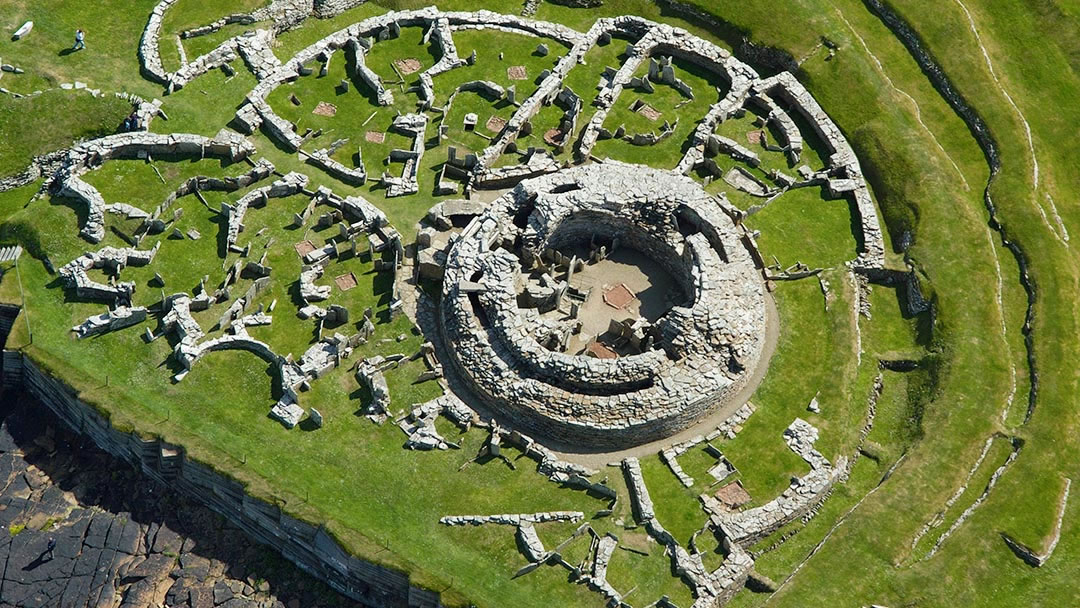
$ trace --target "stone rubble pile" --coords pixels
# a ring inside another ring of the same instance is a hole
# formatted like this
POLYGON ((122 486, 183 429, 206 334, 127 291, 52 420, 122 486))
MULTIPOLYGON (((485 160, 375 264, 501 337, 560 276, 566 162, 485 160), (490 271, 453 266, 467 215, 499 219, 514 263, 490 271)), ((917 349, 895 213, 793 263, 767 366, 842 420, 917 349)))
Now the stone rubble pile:
POLYGON ((204 176, 198 176, 187 179, 163 204, 163 210, 178 198, 198 192, 215 191, 232 192, 249 187, 253 184, 268 178, 275 172, 275 165, 266 158, 259 158, 250 170, 245 173, 235 177, 226 176, 221 178, 204 176))
POLYGON ((383 373, 376 367, 377 361, 369 359, 364 361, 357 367, 356 378, 360 384, 366 388, 371 394, 371 403, 368 408, 369 416, 376 422, 383 422, 388 416, 391 399, 386 379, 383 373))
POLYGON ((742 406, 733 414, 720 424, 715 431, 709 433, 705 438, 708 441, 721 437, 731 440, 735 438, 737 434, 755 410, 755 406, 748 402, 742 406))
POLYGON ((274 33, 264 29, 258 29, 253 32, 242 35, 236 38, 237 43, 236 50, 257 78, 264 78, 280 67, 281 63, 273 52, 271 46, 274 39, 274 33))
POLYGON ((163 332, 173 332, 178 339, 178 346, 183 345, 185 350, 193 348, 205 334, 199 324, 191 314, 193 306, 192 298, 186 294, 180 292, 165 299, 164 304, 166 312, 162 319, 163 332))
POLYGON ((523 547, 527 559, 532 563, 538 563, 545 560, 548 554, 532 523, 527 521, 519 524, 517 530, 517 536, 519 544, 523 547))
POLYGON ((210 34, 216 32, 227 25, 239 24, 244 25, 249 25, 256 22, 256 18, 251 15, 241 14, 231 14, 219 19, 215 22, 183 31, 178 35, 182 39, 188 39, 210 34))
POLYGON ((436 415, 443 415, 464 430, 470 428, 476 417, 475 412, 464 403, 453 392, 444 392, 442 395, 426 402, 414 406, 412 416, 430 418, 436 415))
POLYGON ((134 307, 120 306, 115 309, 89 318, 81 324, 71 329, 79 340, 87 337, 121 329, 143 322, 147 317, 147 309, 143 307, 134 307))
POLYGON ((304 153, 304 160, 309 164, 313 165, 326 172, 337 179, 354 186, 362 186, 368 177, 362 160, 356 168, 350 168, 330 157, 328 150, 324 148, 310 153, 304 153))
POLYGON ((530 146, 522 156, 519 164, 488 169, 476 175, 473 181, 473 185, 478 188, 489 189, 499 189, 511 186, 523 180, 558 171, 562 165, 546 150, 530 146))
POLYGON ((87 215, 86 220, 80 232, 81 236, 91 243, 98 243, 105 237, 105 221, 106 203, 96 188, 87 183, 76 176, 72 176, 65 181, 60 192, 61 196, 82 201, 87 208, 87 215))
POLYGON ((299 278, 300 294, 302 299, 307 303, 329 299, 332 289, 330 285, 316 285, 315 281, 322 277, 324 273, 324 266, 319 264, 308 266, 304 266, 299 278))
POLYGON ((617 602, 621 600, 621 596, 611 585, 606 579, 607 569, 609 563, 618 543, 617 539, 609 533, 599 539, 594 560, 590 584, 594 586, 609 599, 617 602))
POLYGON ((445 450, 451 446, 438 432, 434 423, 438 413, 433 412, 428 415, 411 415, 408 420, 399 421, 398 425, 408 437, 404 447, 408 449, 424 451, 436 449, 445 450))

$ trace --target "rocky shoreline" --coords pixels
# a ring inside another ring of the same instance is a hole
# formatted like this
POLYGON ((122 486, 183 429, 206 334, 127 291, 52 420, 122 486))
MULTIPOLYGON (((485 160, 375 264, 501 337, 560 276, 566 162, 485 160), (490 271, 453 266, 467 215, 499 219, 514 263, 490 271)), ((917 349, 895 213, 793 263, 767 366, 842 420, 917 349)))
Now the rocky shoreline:
POLYGON ((291 565, 271 549, 258 545, 219 515, 142 475, 138 470, 94 447, 90 441, 65 431, 48 409, 21 393, 0 393, 0 543, 0 608, 22 608, 56 606, 116 608, 219 608, 330 608, 359 606, 291 565), (50 538, 56 541, 51 557, 47 549, 50 538))

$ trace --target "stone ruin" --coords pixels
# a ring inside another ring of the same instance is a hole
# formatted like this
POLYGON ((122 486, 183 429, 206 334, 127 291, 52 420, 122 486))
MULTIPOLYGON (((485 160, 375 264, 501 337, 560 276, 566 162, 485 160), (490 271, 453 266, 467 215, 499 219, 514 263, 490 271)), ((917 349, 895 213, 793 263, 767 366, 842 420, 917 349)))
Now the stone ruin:
POLYGON ((737 591, 743 587, 753 567, 754 561, 747 549, 730 537, 720 528, 714 531, 718 535, 724 555, 724 562, 719 568, 711 572, 703 565, 701 554, 695 551, 691 552, 680 545, 658 520, 637 458, 631 457, 622 460, 622 466, 630 493, 634 515, 639 524, 644 525, 649 535, 660 544, 667 547, 674 571, 689 585, 696 599, 692 608, 705 608, 722 605, 732 598, 737 591))
POLYGON ((122 306, 129 305, 136 286, 133 282, 120 282, 115 280, 122 270, 129 265, 144 266, 152 262, 160 246, 160 242, 151 250, 138 250, 134 248, 119 249, 111 247, 106 247, 95 252, 89 252, 70 262, 59 269, 58 274, 66 287, 73 290, 77 297, 117 304, 122 306), (88 273, 96 268, 112 274, 108 285, 93 280, 88 273))
MULTIPOLYGON (((363 61, 372 43, 391 37, 402 27, 425 27, 424 40, 441 48, 441 60, 421 73, 417 93, 424 111, 433 109, 447 114, 456 92, 472 90, 501 99, 510 93, 494 83, 475 81, 461 85, 443 108, 431 108, 434 76, 477 61, 473 55, 462 60, 453 41, 454 31, 491 29, 543 39, 536 49, 557 43, 569 50, 537 79, 538 89, 525 100, 512 99, 515 112, 483 151, 460 162, 452 158, 445 163, 436 190, 441 193, 456 192, 456 185, 445 176, 464 182, 466 196, 474 188, 509 188, 521 180, 560 170, 562 166, 543 149, 517 150, 516 139, 532 130, 532 120, 543 107, 555 104, 565 111, 554 136, 560 147, 574 144, 577 161, 589 160, 597 141, 614 136, 635 145, 653 146, 673 134, 677 125, 665 122, 658 133, 632 133, 603 126, 608 114, 626 87, 648 92, 654 83, 672 86, 688 99, 698 95, 678 75, 674 61, 684 61, 716 74, 727 86, 692 133, 686 153, 674 170, 685 175, 699 167, 723 178, 712 158, 721 152, 754 166, 756 155, 752 150, 713 133, 720 122, 754 107, 784 135, 781 150, 797 163, 805 142, 793 115, 808 124, 829 150, 825 167, 808 169, 799 179, 778 173, 773 178, 779 187, 756 183, 744 174, 732 175, 740 186, 766 197, 774 197, 791 187, 824 186, 829 196, 851 198, 858 216, 860 250, 852 266, 867 273, 884 267, 884 241, 877 215, 857 159, 843 135, 803 86, 788 71, 763 79, 753 69, 718 46, 679 28, 632 16, 599 19, 586 33, 524 16, 502 15, 486 11, 452 12, 430 8, 393 12, 367 18, 317 41, 282 64, 255 71, 260 81, 237 112, 235 124, 250 134, 261 126, 287 149, 298 150, 306 140, 291 123, 278 116, 266 100, 273 89, 311 71, 307 64, 320 60, 324 65, 335 51, 343 48, 355 58, 356 78, 370 88, 382 106, 392 102, 392 94, 363 61), (611 68, 600 83, 595 112, 576 143, 568 141, 568 134, 576 133, 583 99, 563 84, 568 73, 584 61, 585 54, 600 41, 615 37, 628 40, 626 61, 617 69, 611 68), (501 155, 519 153, 518 164, 497 163, 501 155), (635 76, 642 65, 648 68, 646 76, 635 76)), ((419 192, 416 180, 428 120, 423 112, 398 117, 395 128, 414 138, 411 150, 394 150, 390 160, 406 164, 402 176, 383 175, 381 179, 391 197, 419 192)), ((351 170, 316 152, 307 156, 308 161, 345 181, 362 182, 363 169, 351 170)), ((318 2, 305 14, 319 14, 318 2)), ((280 0, 273 6, 290 4, 280 0)), ((237 49, 248 43, 236 42, 237 49)))
POLYGON ((609 162, 524 181, 475 219, 449 249, 445 266, 441 328, 452 351, 444 354, 484 405, 517 421, 526 429, 576 445, 619 447, 662 438, 688 426, 739 391, 752 374, 761 354, 766 322, 764 284, 754 265, 741 230, 693 180, 644 167, 609 162), (640 328, 642 352, 613 360, 577 356, 546 347, 537 339, 543 324, 536 310, 571 308, 567 282, 560 282, 530 308, 519 305, 529 272, 553 281, 553 269, 543 264, 553 251, 599 239, 645 253, 667 271, 691 298, 685 306, 676 306, 647 328, 640 328))
MULTIPOLYGON (((781 135, 778 145, 762 144, 798 163, 806 145, 798 124, 808 124, 828 151, 822 167, 798 167, 798 177, 772 174, 767 182, 746 171, 730 176, 738 188, 770 198, 790 188, 816 186, 853 202, 861 235, 852 268, 867 276, 884 268, 884 241, 859 161, 838 128, 790 72, 763 78, 728 52, 681 29, 630 16, 599 20, 585 33, 552 23, 488 12, 400 11, 369 18, 325 37, 282 64, 270 50, 274 37, 310 16, 327 17, 360 3, 355 0, 278 0, 250 15, 233 15, 181 34, 184 39, 211 33, 230 23, 272 22, 272 27, 233 38, 170 74, 162 68, 158 51, 162 15, 176 0, 163 0, 150 17, 139 52, 145 74, 173 91, 214 67, 229 72, 235 59, 243 60, 259 81, 238 111, 233 124, 250 134, 261 127, 288 150, 297 151, 312 138, 276 114, 265 99, 277 86, 328 65, 338 49, 350 56, 356 82, 370 89, 377 104, 389 105, 395 98, 364 60, 373 42, 393 37, 404 26, 425 27, 425 40, 440 48, 442 59, 419 75, 417 112, 397 116, 392 128, 412 138, 412 147, 390 153, 404 173, 380 177, 388 196, 415 194, 431 111, 449 112, 453 94, 442 109, 432 108, 434 76, 478 60, 458 57, 452 33, 465 29, 492 29, 536 37, 541 56, 556 44, 568 49, 526 99, 487 80, 466 82, 457 88, 512 103, 513 113, 482 152, 459 156, 453 148, 439 178, 438 191, 513 187, 489 206, 466 200, 440 202, 417 237, 416 279, 442 281, 442 307, 434 313, 437 336, 418 353, 428 364, 423 379, 438 379, 449 391, 394 420, 406 435, 405 448, 421 450, 459 448, 439 434, 433 421, 442 414, 465 430, 474 426, 491 431, 480 454, 500 457, 503 446, 518 448, 551 481, 618 501, 616 490, 591 479, 597 472, 559 457, 545 442, 609 451, 669 437, 734 402, 761 363, 767 322, 765 286, 753 237, 740 224, 743 213, 709 195, 688 175, 697 168, 723 179, 714 157, 723 154, 754 168, 760 161, 754 149, 714 133, 718 124, 751 108, 781 135), (570 279, 587 262, 570 251, 586 243, 598 259, 621 247, 644 254, 673 277, 687 300, 672 305, 658 318, 611 325, 633 352, 605 360, 567 351, 567 338, 580 332, 578 309, 587 296, 570 279), (673 134, 678 123, 664 125, 659 135, 609 131, 603 123, 625 88, 647 92, 656 84, 671 85, 688 98, 704 95, 678 78, 674 60, 689 62, 720 75, 726 86, 698 124, 678 165, 668 171, 596 160, 591 153, 598 140, 616 136, 636 145, 652 145, 673 134), (588 124, 578 125, 585 101, 563 81, 596 43, 613 37, 629 40, 626 63, 601 78, 596 111, 588 124), (551 104, 564 111, 553 138, 592 165, 567 169, 544 149, 516 147, 541 109, 551 104), (467 226, 443 240, 456 218, 466 218, 467 226), (477 412, 513 420, 513 429, 477 412), (497 162, 503 154, 518 155, 516 165, 497 162)), ((274 368, 281 396, 269 414, 291 429, 309 412, 299 404, 298 391, 347 360, 375 331, 369 311, 355 334, 323 333, 323 325, 348 322, 347 308, 319 306, 333 288, 320 283, 331 263, 349 256, 387 252, 390 261, 376 260, 377 270, 394 273, 391 313, 402 310, 399 270, 405 255, 401 237, 378 208, 359 196, 340 197, 325 187, 309 192, 306 174, 280 175, 268 161, 251 162, 251 171, 237 178, 191 178, 152 212, 124 203, 109 203, 79 176, 112 158, 248 158, 256 149, 240 135, 224 129, 214 137, 125 133, 80 144, 49 162, 45 188, 80 201, 88 210, 82 236, 95 243, 104 237, 105 212, 142 220, 129 249, 106 248, 78 257, 58 271, 64 284, 80 297, 105 302, 112 308, 71 328, 79 339, 142 323, 153 309, 130 306, 135 283, 119 281, 124 266, 151 263, 158 249, 138 250, 142 236, 163 232, 183 209, 168 213, 176 198, 212 190, 233 192, 275 175, 279 178, 221 209, 228 219, 227 250, 247 259, 252 243, 239 244, 247 208, 299 193, 311 199, 295 225, 304 227, 319 206, 330 208, 318 220, 321 228, 338 224, 338 236, 302 254, 304 266, 297 280, 305 317, 318 323, 318 337, 299 359, 277 353, 246 330, 273 323, 273 306, 249 310, 272 275, 265 258, 237 260, 218 289, 199 288, 162 297, 161 330, 176 337, 177 382, 207 353, 237 348, 251 352, 274 368), (227 303, 212 340, 191 313, 227 303), (229 292, 242 274, 254 280, 239 298, 229 292), (110 277, 104 282, 90 278, 99 269, 110 277)), ((697 608, 721 604, 743 585, 754 564, 748 547, 795 519, 810 516, 850 467, 843 458, 834 466, 814 448, 818 430, 798 419, 784 431, 784 440, 812 469, 771 502, 739 512, 708 493, 700 497, 708 531, 719 538, 724 564, 710 573, 692 543, 685 549, 661 526, 636 458, 622 460, 635 518, 671 557, 673 570, 691 587, 697 608)), ((446 516, 443 525, 512 524, 530 569, 555 558, 559 549, 546 549, 534 526, 551 521, 581 521, 582 512, 446 516)), ((606 567, 620 540, 582 525, 575 534, 593 533, 587 569, 568 566, 576 580, 621 605, 623 595, 606 580, 606 567)), ((354 365, 356 379, 373 397, 365 414, 380 423, 391 416, 386 372, 406 359, 404 354, 370 356, 354 365)), ((734 437, 755 409, 745 403, 713 431, 660 449, 664 461, 685 487, 695 486, 676 459, 702 442, 734 437)), ((368 177, 362 161, 352 169, 332 159, 335 145, 302 155, 309 164, 351 185, 363 185, 368 177)), ((719 482, 737 471, 717 450, 712 474, 719 482)), ((161 110, 157 101, 139 105, 141 127, 161 110)), ((322 427, 323 416, 311 408, 311 422, 322 427)))

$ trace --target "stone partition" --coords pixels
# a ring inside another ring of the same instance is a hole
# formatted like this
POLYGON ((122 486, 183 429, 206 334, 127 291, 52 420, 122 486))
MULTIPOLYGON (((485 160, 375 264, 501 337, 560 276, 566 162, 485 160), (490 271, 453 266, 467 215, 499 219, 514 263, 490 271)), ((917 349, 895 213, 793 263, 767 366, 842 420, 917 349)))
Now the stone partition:
POLYGON ((79 200, 88 208, 87 218, 79 234, 92 243, 100 242, 105 236, 104 215, 107 205, 97 189, 80 179, 81 175, 98 167, 107 161, 117 159, 136 159, 219 158, 234 162, 244 159, 255 152, 254 145, 235 132, 223 129, 213 138, 190 134, 171 134, 163 135, 146 132, 124 133, 107 136, 77 145, 66 152, 56 172, 47 178, 44 187, 61 195, 79 200))

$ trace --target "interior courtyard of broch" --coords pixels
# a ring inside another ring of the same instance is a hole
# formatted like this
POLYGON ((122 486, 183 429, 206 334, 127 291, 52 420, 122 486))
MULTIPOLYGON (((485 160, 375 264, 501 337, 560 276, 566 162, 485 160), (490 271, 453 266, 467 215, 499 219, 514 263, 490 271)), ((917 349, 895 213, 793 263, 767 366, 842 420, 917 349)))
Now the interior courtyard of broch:
MULTIPOLYGON (((784 289, 804 289, 828 322, 843 325, 853 364, 862 366, 864 333, 877 315, 934 315, 916 275, 892 249, 859 159, 841 130, 791 71, 769 69, 766 76, 717 44, 679 27, 634 16, 600 17, 585 30, 534 18, 538 1, 508 13, 427 9, 370 12, 283 56, 280 37, 309 21, 347 18, 364 0, 279 0, 174 35, 164 26, 176 0, 163 0, 154 7, 137 48, 141 75, 163 89, 156 100, 116 92, 132 103, 136 129, 81 142, 35 160, 24 172, 0 181, 0 192, 36 184, 34 199, 61 199, 72 210, 39 276, 72 321, 66 333, 30 316, 37 340, 69 340, 79 357, 153 359, 125 382, 200 395, 230 350, 258 360, 250 386, 269 385, 270 399, 251 397, 260 414, 232 412, 225 426, 261 423, 262 441, 361 442, 360 428, 394 428, 400 449, 370 458, 393 468, 421 458, 454 459, 459 476, 473 476, 454 504, 475 504, 423 522, 431 534, 517 550, 486 562, 475 588, 524 585, 550 606, 538 587, 556 585, 588 589, 586 605, 709 608, 784 585, 755 570, 757 560, 791 539, 825 507, 862 458, 879 459, 872 433, 886 378, 915 366, 903 356, 873 362, 853 415, 824 419, 837 399, 815 386, 812 397, 773 415, 756 397, 790 342, 784 289), (769 226, 755 221, 809 196, 808 211, 787 216, 812 227, 815 204, 839 210, 840 258, 774 256, 769 226), (221 79, 253 81, 226 123, 201 126, 209 135, 170 132, 167 100, 221 79), (534 476, 577 497, 552 510, 488 510, 489 505, 514 505, 514 493, 483 481, 492 472, 534 476), (125 197, 124 166, 151 166, 149 181, 165 198, 125 197), (743 478, 773 458, 799 474, 771 474, 771 496, 743 478), (186 57, 184 44, 211 35, 223 41, 199 56, 186 57), (745 449, 735 442, 764 415, 774 422, 745 449), (697 497, 689 511, 664 505, 673 488, 697 497), (611 569, 669 581, 634 585, 611 569)), ((120 430, 49 377, 50 365, 9 347, 4 356, 4 384, 23 385, 107 450, 139 463, 147 475, 185 489, 363 606, 440 606, 446 598, 394 568, 342 548, 341 535, 257 496, 207 460, 206 449, 120 430)), ((425 484, 454 486, 456 478, 417 480, 389 470, 422 496, 425 484)), ((968 513, 942 534, 936 528, 931 556, 968 513)), ((12 246, 0 256, 27 260, 22 246, 12 246)), ((191 400, 167 408, 174 420, 191 400)), ((1014 441, 1001 471, 1020 451, 1014 441)))

